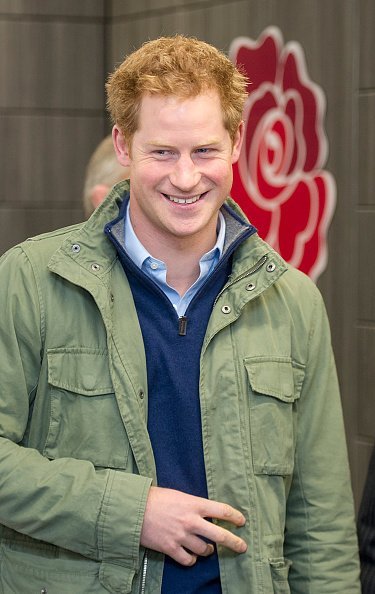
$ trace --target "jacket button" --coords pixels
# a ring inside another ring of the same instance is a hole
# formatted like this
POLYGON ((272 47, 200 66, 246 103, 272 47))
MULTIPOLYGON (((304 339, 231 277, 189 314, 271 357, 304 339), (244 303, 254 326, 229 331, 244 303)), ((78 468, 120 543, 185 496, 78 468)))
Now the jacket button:
POLYGON ((100 269, 100 265, 96 263, 94 263, 91 265, 91 269, 95 272, 99 271, 100 269))
POLYGON ((40 594, 47 594, 47 589, 46 588, 42 588, 40 594))
POLYGON ((269 262, 271 263, 267 264, 266 268, 267 272, 273 272, 275 270, 276 266, 274 262, 269 262))
POLYGON ((231 311, 231 307, 227 305, 223 305, 221 309, 222 313, 227 314, 229 314, 231 311))
POLYGON ((141 400, 144 399, 144 391, 141 389, 140 388, 138 395, 141 400))
POLYGON ((248 291, 252 291, 256 288, 256 284, 252 283, 250 283, 246 285, 246 290, 248 291))
POLYGON ((79 253, 81 249, 80 245, 78 244, 73 244, 71 247, 71 251, 74 253, 79 253))

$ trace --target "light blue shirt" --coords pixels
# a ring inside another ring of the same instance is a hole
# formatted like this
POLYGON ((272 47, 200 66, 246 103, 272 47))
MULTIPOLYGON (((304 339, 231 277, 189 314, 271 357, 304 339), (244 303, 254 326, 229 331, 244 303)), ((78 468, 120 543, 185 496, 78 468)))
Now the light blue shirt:
POLYGON ((167 273, 167 268, 164 262, 152 256, 145 248, 139 240, 135 233, 130 220, 129 205, 127 208, 125 222, 125 249, 128 255, 137 266, 156 283, 165 294, 171 302, 179 317, 183 316, 189 304, 204 282, 219 261, 223 251, 225 236, 225 218, 219 210, 217 242, 214 247, 208 252, 202 256, 199 262, 200 268, 200 274, 198 278, 181 298, 180 294, 168 284, 166 279, 167 273))

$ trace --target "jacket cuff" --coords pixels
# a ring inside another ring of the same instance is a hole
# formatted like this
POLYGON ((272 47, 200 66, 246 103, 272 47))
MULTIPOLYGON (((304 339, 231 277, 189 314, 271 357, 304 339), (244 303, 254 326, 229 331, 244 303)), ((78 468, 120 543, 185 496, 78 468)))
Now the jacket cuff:
POLYGON ((110 470, 107 484, 98 520, 98 545, 99 555, 102 561, 114 562, 137 571, 140 563, 140 537, 149 490, 152 482, 151 478, 141 476, 118 471, 110 470))

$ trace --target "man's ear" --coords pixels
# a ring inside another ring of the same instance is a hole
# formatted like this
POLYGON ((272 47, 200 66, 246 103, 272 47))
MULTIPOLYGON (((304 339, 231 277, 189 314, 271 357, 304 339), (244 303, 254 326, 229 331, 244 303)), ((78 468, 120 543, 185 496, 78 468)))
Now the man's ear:
POLYGON ((232 164, 236 163, 238 161, 244 137, 244 121, 241 121, 234 137, 232 153, 232 164))
POLYGON ((130 164, 130 158, 129 149, 124 137, 119 127, 115 124, 112 130, 112 136, 114 147, 116 153, 117 159, 122 166, 128 167, 130 164))

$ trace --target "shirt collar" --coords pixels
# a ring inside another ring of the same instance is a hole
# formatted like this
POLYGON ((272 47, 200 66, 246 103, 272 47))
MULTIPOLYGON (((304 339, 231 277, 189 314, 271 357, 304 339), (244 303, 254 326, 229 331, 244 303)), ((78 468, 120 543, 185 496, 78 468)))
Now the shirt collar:
MULTIPOLYGON (((130 219, 129 210, 129 203, 127 204, 125 217, 124 242, 126 252, 133 262, 140 268, 142 268, 143 263, 149 258, 156 260, 146 249, 139 240, 135 233, 130 219)), ((213 248, 203 255, 199 262, 213 259, 218 253, 218 261, 222 254, 224 245, 226 225, 223 214, 219 211, 217 240, 213 248)))

